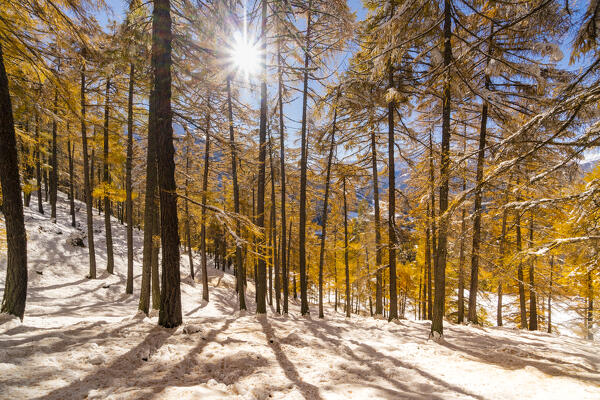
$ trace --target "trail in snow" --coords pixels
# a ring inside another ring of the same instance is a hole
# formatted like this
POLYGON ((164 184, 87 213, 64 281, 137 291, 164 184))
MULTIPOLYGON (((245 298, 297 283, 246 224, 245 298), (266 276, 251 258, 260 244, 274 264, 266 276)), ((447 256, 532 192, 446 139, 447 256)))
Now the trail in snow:
MULTIPOLYGON (((250 313, 238 313, 234 276, 210 268, 210 303, 202 302, 201 285, 189 279, 187 257, 182 257, 182 294, 184 326, 170 330, 158 327, 156 315, 149 318, 137 313, 141 268, 142 233, 135 231, 135 295, 125 295, 126 260, 125 227, 114 221, 115 275, 101 274, 106 264, 102 216, 95 216, 96 246, 100 279, 88 280, 88 248, 73 247, 65 242, 74 229, 69 226, 68 203, 59 193, 58 224, 35 212, 35 199, 26 211, 29 257, 29 287, 26 314, 23 323, 2 316, 0 323, 0 399, 69 399, 199 398, 208 399, 363 399, 367 398, 472 399, 600 399, 600 349, 597 345, 578 339, 504 328, 481 328, 446 324, 444 343, 428 342, 429 322, 405 320, 395 323, 355 316, 349 319, 327 307, 325 320, 300 317, 298 304, 292 301, 290 316, 276 316, 271 308, 267 317, 254 315, 252 284, 248 294, 250 313)), ((5 257, 0 262, 0 288, 4 285, 6 262, 5 257)), ((84 206, 79 202, 78 221, 84 221, 84 206)))

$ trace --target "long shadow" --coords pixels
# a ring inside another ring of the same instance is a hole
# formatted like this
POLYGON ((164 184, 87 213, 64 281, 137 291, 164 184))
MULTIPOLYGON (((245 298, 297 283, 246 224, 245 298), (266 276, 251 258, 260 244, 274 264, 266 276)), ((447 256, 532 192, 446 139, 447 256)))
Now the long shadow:
MULTIPOLYGON (((288 379, 293 382, 297 388, 301 391, 305 398, 310 399, 321 399, 319 392, 319 388, 302 380, 298 372, 291 361, 287 357, 281 348, 277 340, 269 341, 269 342, 272 349, 281 368, 288 379)), ((275 337, 272 327, 265 316, 258 316, 257 318, 261 325, 267 339, 275 337)))
POLYGON ((173 335, 175 329, 165 329, 161 327, 155 327, 149 333, 139 344, 107 365, 97 369, 81 380, 77 380, 66 386, 56 389, 45 395, 35 398, 35 400, 50 399, 79 398, 86 398, 90 390, 97 389, 101 389, 111 387, 114 380, 123 377, 118 375, 123 372, 114 367, 123 362, 127 361, 130 368, 130 374, 134 375, 136 370, 140 368, 144 362, 140 357, 134 357, 143 349, 152 348, 154 351, 161 347, 168 338, 173 335))

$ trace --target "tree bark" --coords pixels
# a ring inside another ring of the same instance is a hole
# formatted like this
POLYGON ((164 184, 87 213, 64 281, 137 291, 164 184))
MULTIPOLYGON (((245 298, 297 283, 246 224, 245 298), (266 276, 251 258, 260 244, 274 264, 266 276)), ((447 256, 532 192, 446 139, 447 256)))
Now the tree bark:
POLYGON ((289 283, 288 262, 286 256, 286 194, 285 153, 285 138, 284 123, 283 100, 283 79, 281 49, 281 43, 278 39, 278 95, 279 117, 280 160, 280 181, 281 203, 281 261, 282 275, 283 301, 282 311, 284 315, 288 313, 289 283))
POLYGON ((440 221, 439 226, 437 248, 437 258, 438 262, 435 272, 435 294, 433 308, 433 316, 431 328, 431 335, 443 336, 443 319, 445 311, 445 276, 447 252, 447 240, 448 218, 444 215, 448 207, 449 178, 450 168, 450 138, 451 134, 450 127, 451 108, 450 65, 452 61, 451 36, 451 21, 450 0, 444 0, 444 27, 443 31, 444 43, 444 56, 443 64, 445 69, 442 102, 442 138, 441 155, 440 176, 441 182, 439 192, 440 221))
POLYGON ((347 205, 346 190, 346 178, 344 175, 343 180, 343 194, 344 228, 344 251, 345 273, 345 285, 346 283, 345 292, 345 307, 346 317, 350 317, 351 310, 351 306, 350 302, 351 298, 350 286, 349 265, 348 233, 347 205))
POLYGON ((38 111, 36 109, 35 114, 35 138, 36 142, 35 151, 35 159, 36 179, 37 191, 38 207, 38 211, 40 214, 44 214, 43 204, 42 199, 42 182, 41 159, 41 144, 40 131, 40 124, 38 111))
POLYGON ((55 92, 53 108, 53 113, 54 113, 52 125, 52 138, 51 159, 50 182, 50 194, 51 214, 51 218, 56 224, 56 209, 58 185, 58 172, 57 149, 57 121, 56 121, 58 109, 58 92, 55 88, 55 92))
MULTIPOLYGON (((396 268, 396 249, 397 243, 395 221, 395 158, 394 153, 395 149, 394 122, 395 103, 392 99, 388 105, 388 179, 389 183, 388 194, 388 233, 389 277, 389 284, 390 308, 388 318, 389 322, 398 318, 397 301, 396 268)), ((388 67, 389 83, 389 88, 392 89, 394 84, 393 77, 393 73, 390 60, 388 67)))
POLYGON ((126 294, 133 294, 133 213, 132 190, 132 174, 133 152, 133 102, 135 75, 135 67, 133 63, 130 64, 128 95, 127 141, 126 156, 126 176, 125 180, 126 190, 126 207, 127 229, 127 273, 126 294))
POLYGON ((279 315, 281 312, 281 286, 280 271, 279 258, 277 252, 278 247, 277 244, 277 234, 276 211, 275 175, 273 159, 272 139, 269 133, 269 153, 271 177, 271 218, 273 222, 271 232, 272 240, 273 256, 275 287, 276 311, 279 315))
MULTIPOLYGON (((535 258, 536 257, 532 256, 529 269, 529 289, 530 307, 530 311, 529 330, 533 331, 538 329, 537 315, 537 311, 536 296, 534 279, 535 273, 535 258)), ((530 217, 529 238, 529 248, 533 248, 534 222, 533 212, 530 217)))
POLYGON ((376 135, 374 127, 371 132, 372 171, 374 206, 375 241, 376 253, 376 273, 375 316, 381 316, 383 311, 382 298, 382 256, 381 233, 380 211, 379 196, 379 186, 378 177, 377 158, 376 135))
POLYGON ((177 198, 175 176, 171 99, 171 44, 172 36, 171 29, 170 0, 154 0, 152 32, 152 66, 154 74, 155 106, 155 123, 153 127, 156 131, 157 143, 158 177, 160 201, 162 264, 159 325, 168 328, 179 326, 182 322, 180 287, 180 264, 177 205, 177 198))
POLYGON ((22 322, 25 309, 28 277, 27 272, 27 237, 24 222, 19 165, 16 139, 8 79, 5 68, 2 47, 0 43, 0 182, 2 193, 2 201, 0 208, 4 216, 7 244, 7 265, 4 292, 0 312, 18 316, 22 322))
POLYGON ((194 271, 193 258, 191 243, 191 238, 190 217, 188 200, 189 194, 189 181, 190 147, 193 143, 193 139, 189 135, 186 146, 185 158, 186 162, 185 171, 185 195, 186 197, 184 201, 185 211, 185 231, 187 243, 187 248, 190 271, 190 275, 193 281, 195 277, 194 271))
MULTIPOLYGON (((72 146, 70 138, 69 138, 67 142, 68 152, 68 157, 69 179, 69 199, 70 207, 71 223, 72 227, 76 227, 75 202, 74 195, 75 197, 74 188, 74 167, 73 158, 74 146, 72 146)), ((70 133, 69 125, 67 125, 67 132, 70 137, 70 133)))
POLYGON ((205 207, 207 203, 208 180, 209 176, 210 150, 210 142, 211 106, 210 95, 208 101, 208 106, 206 118, 206 131, 205 136, 204 159, 202 193, 201 224, 201 263, 202 270, 203 300, 209 301, 208 275, 207 270, 206 230, 206 214, 205 207))
POLYGON ((111 202, 108 193, 110 183, 110 176, 108 159, 109 151, 109 102, 110 78, 108 78, 106 83, 105 102, 103 139, 104 143, 103 152, 103 173, 104 199, 104 211, 105 233, 107 252, 107 273, 114 274, 114 260, 112 236, 111 221, 111 202))
POLYGON ((304 53, 303 88, 302 118, 301 129, 301 149, 300 172, 300 191, 299 234, 299 264, 300 280, 301 302, 301 314, 305 315, 309 313, 307 297, 306 258, 306 204, 307 172, 307 152, 308 148, 307 129, 307 111, 309 62, 310 58, 311 35, 312 23, 311 19, 312 15, 312 0, 309 0, 307 12, 307 24, 306 39, 304 53))
POLYGON ((330 183, 331 169, 334 148, 335 146, 335 136, 337 116, 337 108, 334 104, 334 113, 330 145, 329 150, 326 173, 325 188, 324 201, 322 219, 322 232, 320 244, 319 267, 318 274, 319 272, 319 318, 324 318, 323 307, 323 271, 325 250, 326 234, 328 211, 328 204, 330 183))
POLYGON ((262 233, 259 244, 259 256, 257 270, 257 283, 256 287, 257 299, 256 314, 266 314, 266 305, 265 301, 266 289, 266 249, 265 245, 266 241, 265 234, 265 208, 266 148, 267 112, 267 50, 266 42, 267 40, 267 6, 266 1, 262 1, 262 32, 261 49, 263 56, 261 87, 260 121, 259 140, 258 174, 257 195, 257 214, 256 219, 258 228, 262 233))
MULTIPOLYGON (((501 271, 504 267, 504 261, 506 241, 506 235, 508 211, 507 209, 504 209, 502 219, 502 227, 500 243, 500 258, 499 267, 501 271)), ((497 315, 497 326, 502 326, 503 324, 502 307, 503 309, 503 293, 502 280, 498 284, 498 292, 497 315)))
POLYGON ((548 333, 552 333, 552 297, 553 277, 554 255, 551 255, 550 266, 549 288, 548 301, 548 323, 547 331, 548 333))
MULTIPOLYGON (((517 270, 518 278, 519 301, 520 303, 520 315, 521 329, 528 329, 527 315, 525 294, 524 283, 524 279, 523 268, 521 260, 519 255, 518 272, 517 270)), ((520 221, 520 215, 519 210, 517 210, 515 219, 516 229, 516 242, 517 252, 520 254, 522 250, 522 241, 520 221)))
POLYGON ((92 197, 90 181, 89 163, 88 156, 88 147, 86 131, 86 123, 85 116, 86 110, 85 87, 85 63, 82 68, 81 77, 81 87, 80 91, 81 103, 81 131, 83 152, 84 186, 84 192, 86 204, 87 227, 88 245, 90 262, 89 277, 91 279, 96 279, 96 264, 94 242, 93 219, 92 197))

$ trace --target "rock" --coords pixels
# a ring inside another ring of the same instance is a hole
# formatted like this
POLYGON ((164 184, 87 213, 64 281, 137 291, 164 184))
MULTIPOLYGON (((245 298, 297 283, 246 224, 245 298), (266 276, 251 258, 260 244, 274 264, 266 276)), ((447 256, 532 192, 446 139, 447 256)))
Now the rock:
POLYGON ((67 237, 66 242, 69 245, 76 247, 85 247, 85 243, 84 240, 86 237, 86 235, 80 232, 74 232, 67 237))
POLYGON ((88 358, 88 362, 93 365, 99 365, 105 363, 106 359, 106 357, 102 354, 97 354, 93 355, 88 358))

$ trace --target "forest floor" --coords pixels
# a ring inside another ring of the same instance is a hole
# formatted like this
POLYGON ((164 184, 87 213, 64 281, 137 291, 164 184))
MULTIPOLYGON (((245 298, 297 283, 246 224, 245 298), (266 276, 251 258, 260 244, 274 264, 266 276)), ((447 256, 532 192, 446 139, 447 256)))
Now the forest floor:
MULTIPOLYGON (((289 316, 277 316, 270 308, 267 316, 255 316, 252 285, 248 289, 249 313, 238 313, 233 275, 210 268, 210 303, 202 302, 202 285, 191 280, 186 257, 182 256, 182 296, 184 325, 176 329, 158 328, 156 311, 149 318, 137 313, 141 268, 142 234, 135 229, 135 295, 125 295, 126 259, 125 228, 114 219, 115 275, 103 273, 106 264, 103 218, 95 216, 95 239, 99 279, 88 280, 88 249, 67 244, 66 238, 76 230, 70 226, 67 200, 59 194, 58 223, 52 223, 47 215, 38 215, 34 195, 25 216, 28 235, 29 287, 25 318, 23 322, 0 315, 0 399, 139 399, 183 399, 192 398, 215 399, 359 399, 376 398, 399 399, 600 399, 600 346, 575 338, 519 331, 508 328, 485 328, 445 324, 445 340, 438 342, 427 340, 430 322, 402 320, 394 323, 354 315, 348 319, 327 305, 325 320, 300 316, 298 304, 291 300, 289 316)), ((0 294, 4 286, 6 259, 4 255, 0 259, 0 294)), ((78 222, 84 222, 84 205, 78 202, 78 222)))

